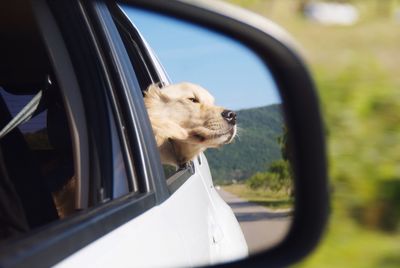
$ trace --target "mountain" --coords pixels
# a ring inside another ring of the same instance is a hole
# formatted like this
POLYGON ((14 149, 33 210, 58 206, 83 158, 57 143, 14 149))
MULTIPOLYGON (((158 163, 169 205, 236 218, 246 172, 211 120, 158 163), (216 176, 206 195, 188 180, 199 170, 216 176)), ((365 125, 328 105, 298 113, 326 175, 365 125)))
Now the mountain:
POLYGON ((234 180, 240 181, 248 178, 257 172, 266 170, 271 162, 282 158, 279 144, 278 143, 278 137, 282 135, 284 122, 280 104, 275 104, 267 106, 237 111, 238 135, 233 143, 229 144, 217 149, 208 149, 205 153, 214 179, 217 183, 221 183, 234 180))

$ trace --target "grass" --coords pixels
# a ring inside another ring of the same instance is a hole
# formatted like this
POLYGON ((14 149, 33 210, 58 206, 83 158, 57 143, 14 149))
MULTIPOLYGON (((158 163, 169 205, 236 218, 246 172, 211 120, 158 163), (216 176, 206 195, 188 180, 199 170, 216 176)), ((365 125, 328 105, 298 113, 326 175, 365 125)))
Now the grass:
POLYGON ((364 268, 372 268, 376 267, 383 268, 391 268, 399 267, 400 259, 400 234, 396 233, 385 233, 372 229, 362 228, 348 217, 341 206, 340 202, 335 201, 333 207, 333 214, 330 221, 327 232, 319 246, 314 253, 300 263, 293 267, 318 268, 316 267, 332 268, 341 267, 364 268))
MULTIPOLYGON (((271 19, 288 30, 301 45, 303 55, 316 81, 326 127, 328 146, 329 175, 333 190, 332 201, 332 212, 328 229, 319 246, 312 255, 295 267, 320 267, 400 267, 400 229, 391 233, 383 231, 376 227, 370 228, 356 220, 350 212, 355 208, 361 206, 367 209, 376 204, 380 182, 400 179, 399 167, 400 159, 400 77, 399 73, 400 53, 400 23, 395 21, 390 14, 377 14, 377 5, 389 1, 377 0, 352 0, 360 12, 360 21, 356 24, 348 27, 319 25, 306 20, 295 12, 298 1, 290 0, 230 0, 271 19)), ((400 8, 400 1, 391 1, 394 7, 400 8)))
POLYGON ((232 184, 228 185, 222 186, 223 189, 244 199, 268 208, 274 210, 287 209, 291 209, 293 206, 293 199, 289 197, 284 193, 274 193, 268 192, 261 190, 253 190, 243 184, 232 184))

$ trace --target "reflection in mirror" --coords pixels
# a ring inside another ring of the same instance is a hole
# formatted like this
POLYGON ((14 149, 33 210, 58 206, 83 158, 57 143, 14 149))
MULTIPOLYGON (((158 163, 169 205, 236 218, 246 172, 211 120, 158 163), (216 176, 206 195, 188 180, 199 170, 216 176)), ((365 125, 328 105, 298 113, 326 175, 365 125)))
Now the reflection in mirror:
MULTIPOLYGON (((294 199, 293 178, 289 162, 290 152, 287 141, 287 131, 282 110, 282 103, 277 86, 270 71, 257 55, 248 48, 235 40, 195 25, 158 14, 122 5, 123 11, 151 47, 155 55, 150 56, 162 65, 170 83, 175 84, 185 81, 199 85, 208 90, 215 99, 215 104, 236 112, 237 134, 233 141, 218 148, 207 149, 205 153, 211 172, 216 191, 231 208, 243 232, 250 254, 272 247, 284 238, 290 225, 294 199)), ((207 175, 207 162, 203 160, 195 171, 201 173, 199 180, 207 175)), ((214 221, 223 226, 227 224, 218 222, 230 219, 222 217, 223 212, 218 212, 218 206, 214 205, 214 213, 218 214, 214 221)), ((222 226, 222 242, 229 239, 222 226)), ((168 178, 176 169, 166 168, 169 172, 168 178)), ((159 74, 159 79, 163 80, 164 73, 159 74)), ((213 192, 209 192, 210 198, 214 198, 213 192)), ((220 201, 212 200, 214 204, 220 201)))

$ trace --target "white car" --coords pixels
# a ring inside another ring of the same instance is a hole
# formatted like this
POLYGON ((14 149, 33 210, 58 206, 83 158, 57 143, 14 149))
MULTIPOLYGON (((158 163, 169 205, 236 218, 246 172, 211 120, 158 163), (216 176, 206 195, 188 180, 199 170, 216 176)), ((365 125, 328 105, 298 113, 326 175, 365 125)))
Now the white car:
MULTIPOLYGON (((143 92, 150 83, 169 83, 168 77, 150 48, 132 23, 113 1, 19 0, 0 3, 0 222, 0 267, 135 267, 186 266, 209 265, 248 257, 247 245, 239 225, 229 206, 221 199, 213 185, 209 167, 204 154, 200 154, 185 167, 166 178, 143 101, 143 92), (66 200, 72 200, 72 206, 64 206, 66 200)), ((256 26, 258 18, 246 24, 233 16, 224 31, 232 34, 236 28, 244 35, 259 35, 261 39, 253 38, 253 44, 260 44, 259 49, 276 49, 270 55, 272 67, 274 61, 297 65, 293 70, 274 69, 277 81, 283 75, 296 74, 299 80, 296 87, 307 94, 303 98, 291 97, 289 80, 280 84, 287 94, 288 115, 294 115, 288 125, 293 127, 295 145, 309 138, 316 146, 307 148, 307 154, 313 156, 308 160, 299 157, 306 151, 301 147, 297 148, 297 157, 304 167, 299 171, 310 170, 306 179, 296 189, 302 205, 296 212, 292 229, 288 236, 297 253, 291 252, 285 241, 266 255, 273 264, 286 264, 303 256, 314 246, 323 228, 326 217, 325 173, 322 132, 317 104, 307 72, 289 45, 276 41, 286 37, 269 24, 280 37, 275 39, 256 26), (291 123, 304 117, 315 119, 311 129, 298 129, 291 123), (321 182, 312 189, 313 199, 305 194, 316 178, 321 182), (319 219, 311 221, 303 209, 311 209, 319 219), (311 230, 306 230, 304 223, 309 221, 311 230), (304 113, 297 112, 304 107, 308 107, 304 113), (294 258, 285 258, 293 253, 294 258)), ((220 15, 217 11, 178 1, 125 1, 125 4, 141 6, 193 18, 194 22, 208 21, 216 29, 222 29, 227 15, 220 15)))

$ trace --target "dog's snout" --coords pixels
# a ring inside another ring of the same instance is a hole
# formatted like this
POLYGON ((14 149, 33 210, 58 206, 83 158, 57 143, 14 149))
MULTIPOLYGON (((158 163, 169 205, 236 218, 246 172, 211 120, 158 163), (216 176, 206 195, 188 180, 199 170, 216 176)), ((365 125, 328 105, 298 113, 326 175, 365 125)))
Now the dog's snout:
POLYGON ((222 116, 228 123, 233 125, 236 124, 236 113, 230 110, 224 110, 221 114, 222 116))

